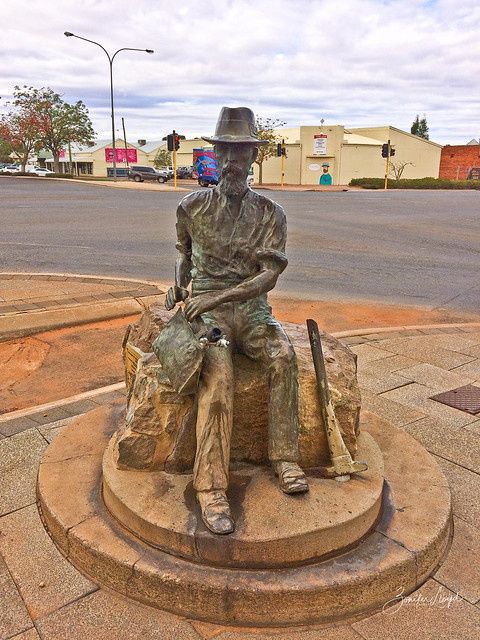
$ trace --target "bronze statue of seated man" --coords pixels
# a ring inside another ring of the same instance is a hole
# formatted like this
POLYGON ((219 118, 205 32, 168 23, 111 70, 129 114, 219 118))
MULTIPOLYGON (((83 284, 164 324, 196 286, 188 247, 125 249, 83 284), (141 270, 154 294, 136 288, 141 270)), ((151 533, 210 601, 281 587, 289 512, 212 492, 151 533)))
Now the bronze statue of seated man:
POLYGON ((220 179, 217 188, 198 191, 183 198, 177 210, 177 242, 176 284, 167 292, 166 309, 173 309, 176 303, 185 301, 185 317, 191 322, 199 318, 208 327, 220 327, 229 340, 228 348, 206 348, 198 386, 198 408, 196 426, 197 443, 193 481, 205 524, 213 533, 226 534, 235 530, 227 498, 233 411, 233 376, 232 355, 233 349, 263 364, 269 383, 269 456, 282 491, 291 494, 309 491, 305 475, 298 463, 298 390, 296 356, 290 341, 279 322, 274 319, 266 297, 287 265, 285 253, 286 223, 284 211, 279 205, 246 187, 248 172, 257 155, 259 146, 267 143, 256 136, 254 115, 249 108, 225 108, 221 112, 214 137, 204 139, 213 144, 219 165, 220 179), (191 281, 191 297, 187 289, 191 281))

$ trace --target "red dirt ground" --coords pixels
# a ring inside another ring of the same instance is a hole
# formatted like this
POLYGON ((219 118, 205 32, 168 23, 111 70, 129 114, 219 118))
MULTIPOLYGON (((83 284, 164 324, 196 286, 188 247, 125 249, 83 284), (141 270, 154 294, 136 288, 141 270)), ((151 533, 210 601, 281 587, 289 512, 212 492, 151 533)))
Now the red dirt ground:
MULTIPOLYGON (((53 401, 121 381, 123 377, 123 365, 121 357, 121 343, 126 326, 135 320, 135 316, 41 333, 26 338, 0 343, 0 414, 53 401)), ((386 306, 368 302, 342 303, 323 301, 295 300, 272 296, 271 302, 275 315, 279 320, 302 323, 309 317, 316 319, 320 327, 330 332, 381 327, 479 321, 479 316, 451 312, 431 311, 419 308, 386 306)))

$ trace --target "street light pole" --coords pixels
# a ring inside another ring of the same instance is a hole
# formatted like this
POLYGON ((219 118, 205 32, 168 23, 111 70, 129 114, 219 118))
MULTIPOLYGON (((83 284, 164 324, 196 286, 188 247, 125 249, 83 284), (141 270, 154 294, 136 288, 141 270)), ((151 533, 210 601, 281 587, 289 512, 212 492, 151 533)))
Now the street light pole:
POLYGON ((150 54, 155 52, 151 49, 145 49, 124 47, 119 49, 111 56, 106 49, 100 43, 77 35, 67 31, 63 33, 67 37, 74 37, 99 46, 105 53, 109 61, 110 77, 110 95, 111 117, 112 139, 112 148, 113 156, 112 160, 114 181, 117 181, 116 158, 115 127, 114 102, 113 79, 113 62, 117 54, 123 51, 135 51, 146 52, 150 54))

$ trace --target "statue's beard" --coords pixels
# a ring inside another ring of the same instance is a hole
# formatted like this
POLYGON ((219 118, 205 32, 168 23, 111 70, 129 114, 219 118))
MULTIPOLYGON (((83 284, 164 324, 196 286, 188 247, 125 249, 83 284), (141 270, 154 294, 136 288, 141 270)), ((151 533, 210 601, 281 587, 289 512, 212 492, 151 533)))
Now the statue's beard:
POLYGON ((240 168, 234 165, 227 166, 222 169, 218 186, 218 189, 222 195, 228 196, 243 195, 247 187, 246 183, 247 173, 240 168))

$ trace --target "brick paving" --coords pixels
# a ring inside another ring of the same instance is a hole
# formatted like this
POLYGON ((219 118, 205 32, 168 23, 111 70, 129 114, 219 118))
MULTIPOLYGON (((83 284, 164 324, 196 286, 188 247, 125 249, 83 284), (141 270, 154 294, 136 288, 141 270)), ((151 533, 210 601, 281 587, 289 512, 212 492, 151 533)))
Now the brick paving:
POLYGON ((0 316, 10 316, 34 311, 38 312, 55 309, 62 309, 103 302, 110 302, 121 299, 137 299, 158 295, 162 292, 156 285, 138 281, 79 276, 69 276, 42 274, 24 274, 18 273, 12 274, 0 273, 0 316))
POLYGON ((334 626, 267 630, 230 628, 188 620, 129 601, 120 595, 96 587, 65 562, 43 530, 35 505, 35 485, 38 462, 47 445, 75 415, 124 394, 122 389, 64 402, 59 406, 10 419, 4 415, 0 425, 0 487, 0 639, 86 640, 97 638, 108 640, 152 639, 285 640, 387 640, 408 639, 473 640, 480 636, 480 544, 478 540, 480 479, 480 414, 474 415, 448 407, 431 399, 433 395, 467 384, 480 387, 480 324, 466 326, 419 328, 342 336, 341 340, 357 354, 359 378, 364 408, 384 417, 419 440, 436 459, 448 479, 452 491, 455 532, 450 554, 435 575, 407 599, 399 599, 390 607, 365 618, 334 626), (23 538, 21 549, 11 542, 23 538))

